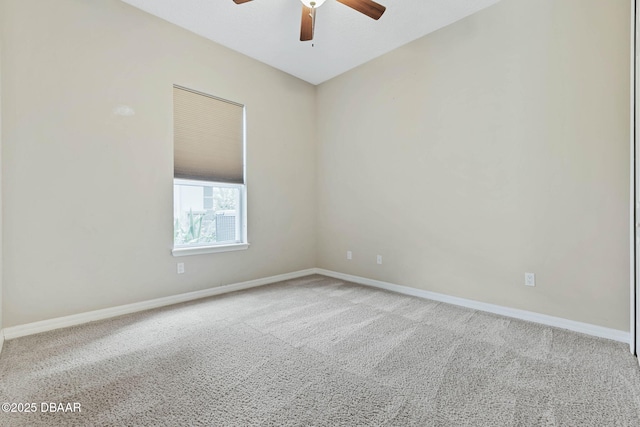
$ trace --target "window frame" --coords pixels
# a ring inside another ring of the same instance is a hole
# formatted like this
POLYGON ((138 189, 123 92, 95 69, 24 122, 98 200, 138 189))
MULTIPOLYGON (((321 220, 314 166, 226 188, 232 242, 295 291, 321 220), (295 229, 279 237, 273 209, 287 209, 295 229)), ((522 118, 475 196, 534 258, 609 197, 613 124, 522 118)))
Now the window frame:
MULTIPOLYGON (((248 241, 247 189, 246 158, 247 154, 246 143, 246 105, 234 102, 199 91, 173 84, 173 87, 189 91, 221 101, 236 105, 242 108, 242 154, 243 184, 198 180, 179 178, 173 178, 173 182, 172 189, 181 182, 187 185, 195 185, 192 183, 211 184, 214 186, 239 188, 240 192, 239 202, 240 204, 240 233, 241 241, 234 243, 224 243, 213 245, 175 245, 175 241, 173 238, 172 247, 172 255, 176 257, 214 253, 247 250, 251 244, 248 241)), ((175 210, 175 201, 173 197, 174 192, 172 190, 172 205, 175 210)), ((175 219, 171 222, 176 223, 175 219)))
MULTIPOLYGON (((221 182, 195 180, 178 178, 174 178, 173 182, 173 186, 178 185, 189 185, 201 187, 210 186, 215 187, 236 188, 240 191, 238 211, 239 209, 239 229, 240 241, 231 243, 225 242, 218 244, 203 244, 181 245, 176 245, 174 240, 172 252, 172 256, 183 256, 222 252, 244 250, 248 249, 249 245, 247 238, 246 209, 246 184, 229 183, 221 182)), ((173 204, 175 209, 175 198, 173 204)))

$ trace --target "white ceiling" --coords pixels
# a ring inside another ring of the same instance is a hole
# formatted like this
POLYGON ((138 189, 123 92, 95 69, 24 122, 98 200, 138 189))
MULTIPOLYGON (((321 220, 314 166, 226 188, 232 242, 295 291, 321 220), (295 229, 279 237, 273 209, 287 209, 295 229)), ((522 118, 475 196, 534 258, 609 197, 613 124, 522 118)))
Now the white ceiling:
POLYGON ((313 84, 319 84, 372 59, 500 1, 498 0, 375 0, 388 8, 378 22, 334 0, 328 0, 317 10, 313 42, 299 42, 302 3, 298 0, 257 0, 238 5, 231 0, 121 0, 220 44, 258 60, 313 84))

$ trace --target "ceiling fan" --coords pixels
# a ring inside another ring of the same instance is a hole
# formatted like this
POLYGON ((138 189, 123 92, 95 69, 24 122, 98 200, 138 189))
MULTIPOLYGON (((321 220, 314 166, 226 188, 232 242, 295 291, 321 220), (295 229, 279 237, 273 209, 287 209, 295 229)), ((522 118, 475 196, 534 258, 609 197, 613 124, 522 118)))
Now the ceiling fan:
MULTIPOLYGON (((309 41, 313 39, 316 9, 322 5, 325 0, 301 0, 302 4, 302 11, 301 26, 300 41, 309 41)), ((378 20, 387 8, 371 0, 336 0, 339 2, 373 19, 378 20)), ((253 0, 232 0, 237 4, 242 4, 253 0)))

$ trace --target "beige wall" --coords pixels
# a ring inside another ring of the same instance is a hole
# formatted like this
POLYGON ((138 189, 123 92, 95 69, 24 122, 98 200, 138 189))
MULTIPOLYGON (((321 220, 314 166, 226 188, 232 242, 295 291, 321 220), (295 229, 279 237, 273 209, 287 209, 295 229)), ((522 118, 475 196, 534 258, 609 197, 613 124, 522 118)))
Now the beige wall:
POLYGON ((315 87, 115 0, 0 0, 1 36, 5 43, 2 55, 4 222, 4 327, 310 268, 315 265, 315 148, 312 136, 315 132, 315 87), (172 87, 175 83, 247 105, 249 240, 252 246, 247 251, 178 258, 172 258, 172 87), (134 117, 113 116, 112 110, 123 103, 136 110, 134 117), (177 261, 185 262, 186 274, 176 275, 177 261))
MULTIPOLYGON (((3 217, 2 188, 3 182, 2 177, 3 173, 2 162, 2 109, 2 50, 3 42, 2 31, 0 31, 0 334, 2 334, 3 322, 3 250, 2 243, 3 217)), ((0 341, 3 341, 3 337, 0 335, 0 341)), ((1 351, 1 344, 0 349, 1 351)))
POLYGON ((629 0, 504 0, 496 5, 318 86, 318 266, 324 268, 428 290, 629 331, 629 57, 630 11, 629 0), (536 272, 537 287, 524 287, 524 272, 536 272), (375 254, 383 255, 384 265, 375 265, 375 254), (346 261, 346 250, 353 250, 353 261, 346 261))
POLYGON ((303 269, 315 266, 628 331, 629 55, 629 6, 627 0, 507 0, 314 88, 310 85, 114 0, 0 0, 2 138, 3 266, 4 305, 0 302, 5 327, 303 269), (172 84, 176 83, 246 104, 248 119, 249 240, 249 251, 178 258, 172 258, 172 84), (113 109, 121 103, 135 108, 136 115, 129 118, 112 115, 113 109), (523 287, 523 272, 536 272, 537 287, 523 287), (177 261, 186 262, 186 275, 175 274, 177 261), (383 254, 384 265, 375 265, 375 254, 383 254), (346 261, 345 250, 353 250, 354 260, 346 261))

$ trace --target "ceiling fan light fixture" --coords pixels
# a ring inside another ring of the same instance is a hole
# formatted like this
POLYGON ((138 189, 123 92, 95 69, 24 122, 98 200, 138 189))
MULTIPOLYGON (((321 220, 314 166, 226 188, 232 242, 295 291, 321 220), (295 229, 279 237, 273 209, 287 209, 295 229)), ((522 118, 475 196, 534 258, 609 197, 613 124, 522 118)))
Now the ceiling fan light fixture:
POLYGON ((325 1, 326 0, 301 0, 301 1, 306 7, 311 8, 317 8, 321 6, 325 1))

